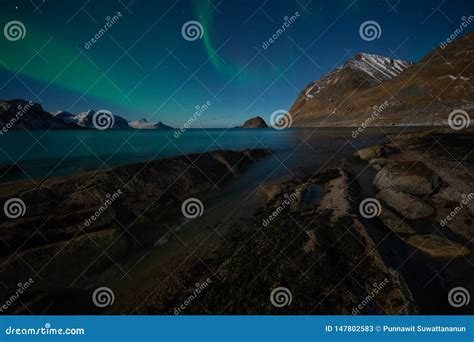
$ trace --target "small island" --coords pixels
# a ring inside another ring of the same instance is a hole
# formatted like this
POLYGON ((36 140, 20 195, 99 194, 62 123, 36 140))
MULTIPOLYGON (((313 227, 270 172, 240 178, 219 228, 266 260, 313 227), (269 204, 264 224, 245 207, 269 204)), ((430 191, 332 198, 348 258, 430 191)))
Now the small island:
POLYGON ((241 126, 235 127, 238 128, 268 128, 268 126, 264 120, 264 119, 259 116, 256 116, 245 121, 243 125, 241 126))

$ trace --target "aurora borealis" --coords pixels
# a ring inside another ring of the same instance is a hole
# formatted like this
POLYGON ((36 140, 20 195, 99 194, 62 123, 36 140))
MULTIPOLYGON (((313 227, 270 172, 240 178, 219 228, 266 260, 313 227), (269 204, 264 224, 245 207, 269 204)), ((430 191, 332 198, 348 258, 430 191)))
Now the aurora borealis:
POLYGON ((266 1, 173 1, 118 0, 96 1, 36 1, 1 0, 0 20, 2 27, 9 21, 20 20, 26 27, 26 37, 16 41, 0 38, 0 94, 1 99, 18 98, 39 102, 48 111, 66 110, 75 113, 89 109, 108 109, 131 120, 144 117, 151 121, 160 121, 178 127, 187 120, 197 106, 210 101, 213 106, 198 120, 201 127, 230 127, 241 123, 250 116, 261 115, 266 121, 274 110, 289 108, 301 89, 352 56, 362 51, 416 61, 454 31, 464 15, 473 14, 473 1, 453 0, 449 6, 436 8, 433 4, 402 1, 397 4, 371 0, 349 1, 266 1), (359 38, 359 24, 367 20, 375 20, 380 23, 383 32, 379 40, 368 42, 359 38), (187 41, 181 35, 181 27, 189 20, 199 21, 203 28, 202 39, 187 41), (266 50, 261 45, 297 10, 300 17, 266 50), (122 14, 103 34, 98 33, 117 12, 122 14), (84 45, 97 35, 100 37, 88 49, 84 45))

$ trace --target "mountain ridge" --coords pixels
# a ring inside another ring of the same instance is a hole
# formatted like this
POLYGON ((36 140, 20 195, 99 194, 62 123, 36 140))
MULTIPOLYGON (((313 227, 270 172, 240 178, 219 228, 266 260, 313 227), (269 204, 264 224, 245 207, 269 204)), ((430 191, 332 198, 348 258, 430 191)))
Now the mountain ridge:
MULTIPOLYGON (((470 32, 454 41, 444 48, 437 48, 429 52, 418 62, 407 64, 401 64, 398 59, 393 61, 391 70, 380 70, 378 63, 372 63, 376 72, 371 74, 356 64, 363 58, 370 60, 373 55, 367 54, 360 54, 327 74, 320 79, 309 83, 300 93, 290 110, 294 127, 333 126, 359 126, 373 115, 374 110, 387 102, 388 104, 384 110, 373 118, 372 125, 447 125, 448 114, 454 110, 472 111, 474 107, 474 88, 472 82, 474 75, 474 66, 472 62, 474 55, 474 32, 470 32), (382 80, 381 75, 387 79, 382 80)), ((387 57, 377 56, 388 62, 387 57)))

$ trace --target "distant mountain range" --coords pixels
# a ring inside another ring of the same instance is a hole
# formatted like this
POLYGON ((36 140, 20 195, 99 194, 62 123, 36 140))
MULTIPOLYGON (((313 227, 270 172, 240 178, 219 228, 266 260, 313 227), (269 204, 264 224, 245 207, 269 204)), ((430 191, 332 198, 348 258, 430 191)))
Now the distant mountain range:
MULTIPOLYGON (((51 129, 95 129, 93 118, 97 111, 91 110, 77 114, 73 114, 65 111, 59 111, 55 113, 49 113, 43 110, 40 104, 29 102, 19 99, 11 100, 0 100, 0 126, 9 130, 19 130, 26 129, 30 130, 51 129)), ((113 125, 108 128, 115 129, 172 129, 172 127, 166 125, 161 122, 153 123, 149 123, 145 118, 137 121, 128 121, 122 117, 117 115, 113 115, 113 125)))
POLYGON ((458 108, 468 112, 474 110, 474 32, 470 32, 443 48, 437 48, 415 63, 369 54, 360 54, 318 80, 310 83, 300 94, 290 110, 293 121, 293 127, 316 126, 357 126, 371 118, 370 125, 446 125, 449 113, 458 108), (373 115, 375 109, 383 107, 377 115, 373 115))

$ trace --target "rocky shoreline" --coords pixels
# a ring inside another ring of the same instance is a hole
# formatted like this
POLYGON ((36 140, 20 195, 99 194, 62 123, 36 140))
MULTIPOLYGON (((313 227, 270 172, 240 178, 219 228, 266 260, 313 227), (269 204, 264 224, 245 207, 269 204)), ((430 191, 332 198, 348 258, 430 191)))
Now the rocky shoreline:
POLYGON ((440 128, 411 133, 387 135, 389 142, 383 145, 376 145, 358 151, 354 156, 370 167, 375 174, 373 178, 374 198, 380 202, 379 215, 371 220, 376 224, 386 228, 391 235, 382 234, 377 240, 388 260, 410 280, 410 287, 415 294, 419 303, 423 302, 424 312, 438 314, 469 314, 473 312, 473 304, 468 302, 462 307, 452 306, 451 290, 461 288, 469 292, 474 291, 474 278, 472 277, 474 220, 474 180, 472 172, 474 165, 470 156, 474 146, 474 130, 470 129, 456 130, 440 128), (439 298, 438 304, 433 304, 433 298, 439 298))
MULTIPOLYGON (((235 177, 251 164, 271 154, 269 150, 221 151, 179 157, 88 173, 44 180, 38 188, 28 181, 0 184, 2 200, 17 196, 28 204, 26 217, 1 222, 1 237, 8 247, 2 250, 0 273, 9 288, 14 289, 18 281, 35 280, 26 299, 45 311, 51 301, 57 300, 50 312, 67 313, 71 304, 75 313, 145 314, 389 314, 452 313, 447 302, 447 292, 456 285, 471 289, 474 283, 469 274, 472 269, 473 203, 468 200, 474 185, 470 171, 474 166, 469 156, 473 149, 472 130, 431 129, 412 133, 387 135, 387 144, 365 147, 355 153, 353 160, 343 160, 304 177, 289 176, 277 182, 263 183, 254 194, 258 204, 252 213, 229 222, 227 227, 219 229, 220 243, 207 242, 205 251, 176 253, 170 265, 157 272, 138 274, 129 282, 115 283, 109 279, 105 282, 118 291, 120 299, 109 308, 99 310, 90 303, 90 290, 72 286, 77 283, 92 282, 95 276, 106 271, 114 261, 123 259, 130 250, 143 250, 150 245, 149 236, 136 230, 137 222, 164 222, 180 214, 179 207, 186 198, 215 192, 220 184, 235 177), (364 213, 360 206, 368 198, 379 203, 375 215, 364 213), (92 220, 108 198, 111 202, 106 211, 92 220), (65 295, 50 299, 51 292, 61 293, 65 295), (145 207, 151 207, 145 215, 140 215, 145 207), (70 299, 79 290, 77 300, 70 299), (274 298, 274 291, 284 291, 274 298)), ((25 313, 19 306, 11 308, 12 312, 25 313)), ((458 312, 471 312, 469 306, 458 312)))
POLYGON ((237 152, 225 150, 165 159, 43 180, 38 184, 34 181, 22 181, 0 184, 0 191, 2 203, 12 198, 18 199, 25 203, 25 216, 13 219, 5 216, 5 211, 1 212, 0 237, 2 244, 0 259, 0 274, 5 291, 1 291, 1 300, 7 300, 9 292, 15 290, 18 283, 30 278, 35 279, 35 286, 30 289, 29 294, 69 287, 76 279, 98 272, 126 255, 132 245, 143 245, 147 241, 141 241, 130 231, 137 222, 146 221, 152 216, 155 220, 163 219, 179 210, 182 201, 194 196, 201 196, 233 178, 250 165, 272 153, 268 150, 256 149, 237 152))
POLYGON ((471 312, 471 306, 455 311, 448 303, 448 291, 458 285, 472 290, 473 280, 469 275, 472 263, 471 242, 473 232, 471 202, 444 224, 441 218, 453 211, 471 190, 474 183, 469 173, 473 166, 467 157, 472 150, 472 131, 454 132, 448 129, 434 129, 419 132, 388 136, 390 143, 368 147, 357 152, 353 157, 366 163, 376 172, 371 179, 377 192, 375 198, 380 204, 379 212, 369 218, 361 210, 361 181, 350 161, 342 161, 337 168, 330 168, 303 179, 293 179, 267 186, 259 193, 267 201, 252 217, 233 227, 226 243, 215 249, 207 258, 189 259, 170 280, 158 283, 157 290, 119 308, 127 313, 127 307, 133 307, 132 313, 151 314, 261 314, 401 314, 471 312), (290 303, 281 307, 270 300, 274 289, 286 289, 286 299, 291 298, 290 303), (202 291, 195 293, 195 283, 210 284, 202 291), (387 238, 398 241, 387 248, 383 246, 387 238), (380 236, 374 239, 373 230, 374 225, 380 236), (434 141, 444 144, 432 146, 434 141), (181 308, 177 313, 172 308, 181 308), (397 244, 402 250, 394 249, 397 244))

